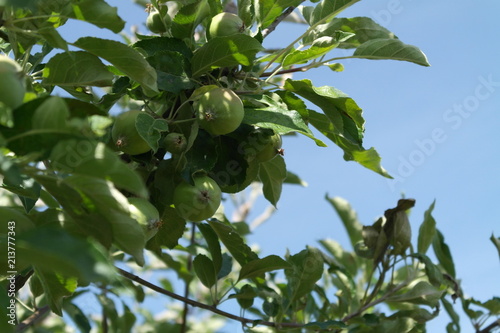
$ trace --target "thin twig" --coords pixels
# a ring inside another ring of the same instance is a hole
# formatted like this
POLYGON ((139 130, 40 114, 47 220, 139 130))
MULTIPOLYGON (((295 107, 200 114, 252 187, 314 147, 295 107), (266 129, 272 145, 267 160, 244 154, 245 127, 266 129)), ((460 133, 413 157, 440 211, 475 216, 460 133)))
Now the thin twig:
POLYGON ((478 330, 477 333, 489 333, 493 331, 496 327, 500 327, 500 319, 499 319, 494 322, 493 322, 489 325, 483 329, 482 330, 478 330))
MULTIPOLYGON (((187 330, 187 317, 189 309, 187 303, 184 303, 184 307, 183 312, 180 332, 185 333, 187 330)), ((191 247, 194 246, 196 233, 196 224, 192 221, 192 226, 190 242, 191 247)), ((187 270, 191 272, 192 264, 192 255, 188 253, 187 264, 187 270)), ((185 285, 184 296, 186 299, 189 298, 189 290, 190 280, 188 280, 185 285)))
POLYGON ((50 311, 50 309, 48 305, 44 306, 44 307, 37 309, 34 313, 19 324, 18 324, 16 328, 16 332, 22 332, 28 328, 33 325, 45 315, 50 311))
POLYGON ((202 303, 182 296, 164 289, 141 278, 135 275, 117 267, 118 272, 123 276, 144 286, 152 290, 164 295, 182 302, 191 306, 196 307, 210 311, 214 313, 239 322, 243 324, 255 324, 272 327, 278 327, 299 328, 303 326, 303 324, 295 323, 277 323, 266 321, 261 321, 257 319, 250 319, 238 316, 221 310, 213 306, 202 303))
POLYGON ((264 38, 276 29, 277 26, 288 16, 294 11, 296 7, 294 6, 290 6, 279 16, 265 29, 262 32, 262 37, 264 38))

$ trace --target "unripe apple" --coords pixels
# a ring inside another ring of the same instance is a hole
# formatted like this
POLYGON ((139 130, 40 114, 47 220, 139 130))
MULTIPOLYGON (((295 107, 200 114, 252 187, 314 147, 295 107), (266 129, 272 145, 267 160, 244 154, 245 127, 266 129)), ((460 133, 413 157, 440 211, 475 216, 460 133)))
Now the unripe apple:
POLYGON ((117 148, 125 153, 132 155, 138 155, 147 152, 151 149, 147 142, 141 137, 136 128, 136 118, 142 112, 137 110, 131 110, 118 115, 112 129, 112 138, 117 148))
POLYGON ((258 162, 265 162, 271 160, 279 154, 283 154, 282 143, 281 137, 278 133, 274 133, 273 130, 264 128, 258 128, 251 132, 248 136, 245 142, 243 148, 248 160, 250 161, 254 160, 258 162))
POLYGON ((162 224, 158 211, 147 199, 139 198, 132 197, 128 198, 129 206, 130 216, 138 222, 142 226, 145 236, 146 241, 150 239, 155 236, 162 224))
POLYGON ((244 22, 236 15, 228 12, 224 12, 216 15, 212 18, 210 23, 209 30, 209 34, 211 38, 216 37, 220 37, 233 35, 237 33, 241 33, 245 30, 244 22))
POLYGON ((165 149, 169 152, 173 154, 179 154, 185 151, 187 146, 187 142, 186 138, 183 134, 179 133, 169 133, 165 138, 163 142, 165 149))
POLYGON ((244 109, 243 104, 239 97, 232 90, 224 88, 216 88, 204 93, 195 104, 195 110, 197 110, 199 125, 208 132, 213 135, 223 135, 231 132, 237 129, 243 120, 244 114, 244 109))
POLYGON ((171 25, 171 18, 167 13, 162 17, 160 12, 156 10, 152 10, 149 14, 146 20, 146 25, 149 30, 154 33, 165 33, 171 25))
POLYGON ((176 210, 179 215, 186 220, 198 222, 212 217, 220 205, 221 201, 221 191, 215 180, 207 176, 196 176, 194 179, 194 185, 184 182, 180 183, 174 190, 173 202, 176 210))
POLYGON ((17 62, 6 56, 0 54, 0 102, 11 108, 15 108, 19 106, 23 103, 25 92, 23 81, 22 69, 17 62))

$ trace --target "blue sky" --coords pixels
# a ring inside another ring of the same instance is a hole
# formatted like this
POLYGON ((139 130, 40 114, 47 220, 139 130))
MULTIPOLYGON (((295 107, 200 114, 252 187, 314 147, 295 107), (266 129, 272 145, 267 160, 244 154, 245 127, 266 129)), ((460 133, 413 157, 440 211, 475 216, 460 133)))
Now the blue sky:
MULTIPOLYGON (((302 136, 284 138, 287 167, 307 181, 309 187, 286 186, 274 217, 254 231, 249 241, 259 244, 263 255, 272 254, 283 255, 287 249, 295 253, 323 238, 333 238, 348 247, 347 238, 339 220, 324 198, 325 193, 347 199, 356 210, 362 223, 370 224, 388 208, 393 207, 402 194, 417 200, 410 218, 415 237, 426 209, 436 199, 436 206, 433 214, 453 254, 457 272, 466 294, 484 300, 500 293, 500 270, 498 254, 489 238, 493 232, 500 236, 500 178, 499 135, 500 118, 498 111, 500 104, 500 49, 498 39, 500 1, 488 0, 475 3, 471 1, 422 1, 400 0, 368 1, 364 0, 341 13, 340 17, 369 16, 393 32, 404 42, 420 47, 428 57, 431 67, 423 67, 410 63, 391 61, 348 60, 343 62, 345 69, 341 74, 319 68, 293 78, 310 78, 316 86, 330 85, 350 95, 363 108, 366 121, 365 148, 375 147, 382 157, 382 164, 396 180, 388 180, 353 162, 343 162, 341 150, 332 145, 326 148, 316 147, 312 141, 302 136)), ((129 24, 137 24, 144 34, 146 13, 129 1, 109 0, 109 4, 118 7, 119 13, 129 24)), ((266 39, 266 47, 280 47, 303 31, 303 27, 284 23, 266 39)), ((427 329, 431 332, 444 332, 447 319, 443 311, 443 318, 430 323, 427 329)), ((473 332, 472 327, 463 319, 463 332, 473 332)), ((226 332, 241 332, 240 327, 229 327, 226 332)), ((71 41, 77 38, 73 32, 65 36, 71 41)), ((257 207, 261 209, 266 206, 263 200, 257 207)), ((105 31, 98 30, 99 35, 106 37, 105 31)))

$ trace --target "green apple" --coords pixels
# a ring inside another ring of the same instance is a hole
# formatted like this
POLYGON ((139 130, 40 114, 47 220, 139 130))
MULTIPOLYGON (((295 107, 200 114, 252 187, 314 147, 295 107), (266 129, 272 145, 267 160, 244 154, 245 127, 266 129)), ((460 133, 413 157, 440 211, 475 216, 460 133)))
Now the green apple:
POLYGON ((223 135, 232 132, 238 128, 242 121, 244 116, 244 108, 241 99, 232 90, 224 88, 215 88, 203 94, 195 103, 195 110, 197 111, 198 119, 200 127, 204 129, 212 135, 223 135))
POLYGON ((203 175, 194 177, 194 185, 184 182, 180 183, 174 190, 173 201, 176 210, 181 217, 188 221, 198 222, 212 217, 217 210, 221 203, 221 190, 213 178, 203 175))
POLYGON ((185 151, 187 147, 187 141, 184 135, 180 133, 169 133, 165 138, 163 142, 165 149, 169 152, 173 154, 179 154, 185 151))
POLYGON ((160 12, 156 10, 152 10, 149 14, 146 20, 146 25, 149 30, 154 33, 165 33, 171 25, 171 18, 167 13, 162 17, 160 12))
POLYGON ((216 15, 211 19, 209 29, 209 34, 211 38, 216 37, 220 37, 233 35, 238 33, 242 33, 245 29, 244 22, 236 15, 228 12, 224 12, 216 15))
POLYGON ((279 154, 283 155, 282 142, 281 136, 277 133, 270 129, 262 128, 258 128, 251 132, 243 143, 242 148, 249 161, 265 162, 271 160, 279 154))
POLYGON ((150 239, 155 236, 162 224, 158 210, 148 200, 141 198, 132 197, 128 198, 129 204, 130 216, 138 222, 142 226, 145 236, 146 241, 150 239))
POLYGON ((0 102, 11 108, 15 108, 19 106, 23 103, 25 92, 25 88, 23 82, 23 74, 21 66, 15 61, 4 55, 0 55, 0 102))
POLYGON ((125 153, 132 155, 138 155, 147 152, 151 149, 147 142, 141 137, 136 128, 136 122, 137 116, 143 111, 132 110, 123 113, 117 116, 112 130, 112 138, 117 148, 125 153))

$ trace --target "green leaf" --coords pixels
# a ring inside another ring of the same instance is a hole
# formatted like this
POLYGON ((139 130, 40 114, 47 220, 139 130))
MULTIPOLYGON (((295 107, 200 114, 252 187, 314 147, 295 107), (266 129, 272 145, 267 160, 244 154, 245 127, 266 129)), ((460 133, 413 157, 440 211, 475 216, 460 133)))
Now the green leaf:
POLYGON ((420 281, 415 285, 404 290, 404 292, 400 294, 388 297, 386 302, 404 302, 408 303, 417 304, 427 305, 432 307, 436 307, 442 295, 445 291, 435 287, 425 281, 420 281))
POLYGON ((213 219, 209 220, 209 224, 215 232, 221 241, 236 261, 242 266, 254 260, 259 259, 257 254, 251 250, 249 246, 245 243, 242 237, 230 226, 213 219))
POLYGON ((90 53, 82 51, 70 51, 55 55, 48 61, 43 70, 43 84, 56 85, 64 87, 83 86, 92 86, 103 87, 112 85, 113 75, 107 69, 98 57, 90 53))
POLYGON ((345 199, 338 197, 329 197, 326 194, 325 198, 332 206, 335 210, 339 216, 349 236, 350 241, 353 248, 359 242, 363 240, 362 235, 362 225, 359 221, 357 215, 355 211, 345 199))
POLYGON ((262 45, 256 39, 244 34, 237 34, 230 36, 213 38, 196 51, 192 59, 192 72, 194 77, 198 77, 214 68, 221 67, 231 67, 239 65, 250 66, 254 60, 256 53, 262 50, 262 45))
POLYGON ((357 105, 355 101, 339 90, 329 86, 317 87, 313 87, 311 80, 304 80, 296 81, 288 79, 285 84, 284 88, 289 91, 301 96, 310 101, 321 108, 324 114, 309 110, 307 120, 323 134, 344 150, 344 159, 356 161, 365 167, 387 177, 391 178, 386 171, 380 164, 380 158, 377 152, 373 149, 366 150, 362 146, 362 142, 364 127, 364 120, 362 116, 362 109, 357 105))
POLYGON ((278 155, 270 160, 260 164, 259 175, 260 180, 263 184, 263 189, 264 197, 272 204, 276 207, 278 201, 281 195, 282 190, 282 186, 287 176, 287 172, 285 162, 283 156, 278 155))
POLYGON ((215 271, 214 265, 211 259, 206 256, 202 254, 198 254, 193 261, 193 266, 197 276, 202 284, 208 288, 211 288, 217 281, 217 275, 215 271))
POLYGON ((492 236, 491 235, 490 239, 494 245, 496 247, 500 257, 500 238, 496 238, 493 233, 492 236))
POLYGON ((207 243, 208 249, 210 253, 216 273, 219 274, 222 267, 223 258, 222 257, 221 247, 217 235, 211 227, 211 226, 205 223, 200 223, 202 224, 198 224, 198 228, 202 234, 204 238, 207 243))
POLYGON ((388 59, 412 62, 424 66, 430 66, 426 56, 420 49, 412 45, 405 44, 398 39, 374 39, 361 44, 354 52, 352 57, 376 60, 388 59))
POLYGON ((187 61, 184 55, 179 52, 167 51, 162 51, 154 53, 154 55, 147 58, 148 62, 157 70, 158 82, 158 89, 174 93, 178 93, 184 90, 194 88, 194 84, 190 79, 191 66, 187 61))
POLYGON ((228 297, 230 299, 234 299, 235 297, 238 303, 243 309, 247 309, 251 307, 253 305, 254 301, 254 300, 257 296, 256 292, 252 286, 248 284, 245 284, 239 291, 237 294, 233 294, 228 297))
POLYGON ((455 268, 452 256, 448 246, 444 241, 444 237, 440 231, 436 228, 436 233, 433 239, 432 245, 435 254, 440 264, 446 272, 454 278, 456 277, 455 268))
POLYGON ((447 332, 454 332, 459 333, 460 331, 460 317, 455 310, 454 305, 449 302, 444 296, 441 300, 441 301, 445 310, 448 314, 452 322, 447 325, 447 332))
POLYGON ((266 28, 274 22, 277 17, 281 15, 286 8, 291 7, 296 7, 304 1, 302 0, 279 0, 273 1, 263 0, 259 0, 258 3, 259 12, 258 13, 257 19, 260 24, 260 28, 261 30, 266 28))
POLYGON ((125 189, 141 197, 147 197, 147 190, 140 176, 125 163, 110 149, 104 143, 88 140, 65 140, 59 142, 54 148, 50 156, 51 166, 58 171, 63 171, 70 174, 75 174, 91 176, 103 179, 108 179, 112 181, 116 187, 125 189))
POLYGON ((148 96, 153 96, 158 93, 157 82, 157 76, 156 72, 139 52, 132 48, 122 43, 116 41, 91 37, 81 37, 73 45, 108 61, 120 71, 124 73, 133 80, 140 83, 148 96))
POLYGON ((179 9, 172 21, 171 31, 173 36, 180 39, 188 38, 192 38, 193 33, 195 28, 210 14, 208 6, 209 6, 208 1, 202 0, 186 4, 179 9))
POLYGON ((178 215, 176 210, 172 207, 165 207, 165 208, 161 217, 162 225, 155 236, 147 244, 147 248, 159 254, 161 253, 161 247, 164 246, 170 249, 172 249, 178 245, 178 240, 183 236, 185 229, 186 221, 178 215))
POLYGON ((341 321, 331 320, 327 320, 329 321, 319 322, 311 322, 303 326, 304 328, 318 330, 323 330, 328 331, 326 330, 340 329, 347 328, 347 326, 341 321))
POLYGON ((254 260, 248 263, 243 266, 240 271, 238 281, 245 279, 250 279, 256 277, 262 276, 264 273, 276 270, 283 269, 291 268, 290 264, 278 256, 274 255, 270 255, 261 259, 254 260))
POLYGON ((276 94, 258 95, 245 96, 245 114, 242 122, 248 124, 260 127, 272 129, 275 133, 284 134, 295 132, 302 134, 314 140, 318 146, 327 146, 321 140, 317 139, 304 121, 301 115, 298 111, 291 109, 282 101, 280 96, 276 94))
POLYGON ((48 226, 34 228, 30 231, 20 234, 17 240, 16 249, 18 260, 23 263, 36 265, 38 271, 54 272, 66 276, 72 276, 76 277, 85 283, 96 281, 105 281, 113 279, 115 273, 113 267, 109 261, 105 249, 90 239, 81 239, 71 235, 62 229, 48 226))
POLYGON ((110 223, 112 228, 113 242, 121 249, 125 252, 133 256, 137 263, 142 266, 144 262, 143 250, 145 246, 145 237, 141 225, 131 217, 128 208, 128 200, 115 188, 111 182, 101 179, 84 175, 73 175, 64 179, 64 183, 77 190, 88 203, 88 209, 104 217, 110 223))
POLYGON ((309 246, 308 248, 288 258, 288 261, 292 264, 292 268, 284 270, 288 281, 290 297, 290 302, 293 302, 310 293, 314 288, 317 281, 322 278, 323 270, 323 258, 320 251, 317 249, 309 246))
POLYGON ((316 59, 326 54, 338 46, 340 42, 347 40, 354 35, 351 33, 347 33, 340 31, 335 31, 333 36, 323 36, 318 38, 313 41, 311 46, 306 50, 295 50, 289 53, 284 59, 282 65, 283 67, 287 67, 296 64, 300 64, 305 63, 311 60, 316 59))
POLYGON ((424 214, 424 220, 420 227, 419 231, 418 240, 418 244, 417 251, 422 254, 425 254, 432 243, 436 232, 436 223, 434 217, 431 215, 435 205, 435 200, 424 214))
POLYGON ((35 272, 40 280, 44 290, 47 300, 52 311, 59 316, 63 316, 62 309, 63 303, 63 299, 73 294, 78 286, 77 279, 74 277, 64 277, 54 272, 50 271, 45 271, 39 270, 35 265, 35 272))
POLYGON ((144 139, 153 150, 156 153, 159 147, 159 141, 163 132, 167 132, 169 128, 168 123, 165 119, 156 119, 150 115, 145 112, 141 112, 136 119, 136 128, 141 137, 144 139))
POLYGON ((351 18, 334 18, 328 23, 319 25, 305 36, 302 41, 302 44, 307 45, 319 38, 325 36, 330 36, 337 31, 341 31, 353 34, 353 36, 347 40, 341 41, 338 47, 341 48, 355 48, 368 41, 374 39, 384 38, 385 39, 392 39, 397 38, 394 34, 368 17, 355 17, 351 18))
POLYGON ((311 25, 316 24, 321 21, 325 22, 334 17, 342 11, 347 8, 361 0, 323 0, 314 7, 314 8, 309 19, 309 22, 311 25))
POLYGON ((444 280, 443 275, 437 266, 433 264, 429 257, 423 254, 417 253, 416 254, 412 254, 409 256, 417 258, 420 261, 425 265, 425 271, 430 283, 434 286, 438 288, 445 283, 444 280))
POLYGON ((21 177, 22 179, 13 183, 8 178, 4 178, 3 181, 4 182, 0 187, 13 193, 17 194, 24 207, 26 212, 29 213, 36 203, 40 197, 41 190, 41 186, 32 178, 26 175, 22 174, 21 177))
POLYGON ((79 307, 72 303, 68 302, 64 302, 63 304, 63 308, 64 312, 68 314, 71 319, 75 324, 81 333, 90 333, 91 327, 89 320, 85 314, 79 307))
POLYGON ((125 26, 125 22, 118 16, 116 7, 111 7, 103 0, 71 0, 72 12, 68 13, 68 17, 84 21, 97 26, 97 27, 109 29, 115 33, 120 33, 125 26))
POLYGON ((154 37, 151 38, 140 40, 133 44, 132 47, 141 50, 141 52, 146 53, 148 57, 152 57, 156 55, 154 54, 161 53, 167 51, 178 53, 180 53, 185 59, 189 61, 193 56, 192 52, 185 42, 179 39, 167 37, 154 37))

